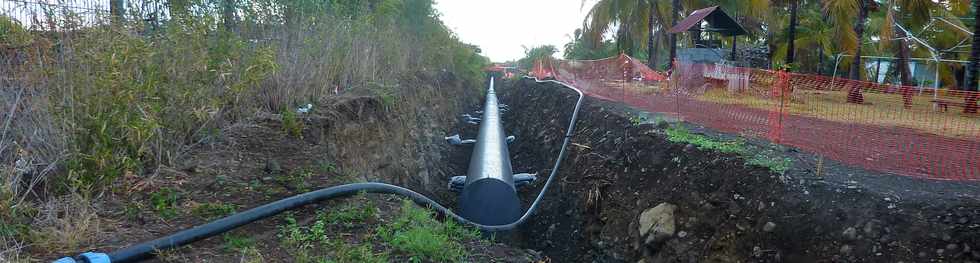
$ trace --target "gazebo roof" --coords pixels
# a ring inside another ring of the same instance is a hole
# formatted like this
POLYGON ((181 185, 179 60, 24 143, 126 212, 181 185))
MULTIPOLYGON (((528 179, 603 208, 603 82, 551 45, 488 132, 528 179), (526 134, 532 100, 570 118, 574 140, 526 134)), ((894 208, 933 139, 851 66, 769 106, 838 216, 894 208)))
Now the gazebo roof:
POLYGON ((748 32, 730 16, 723 11, 719 6, 714 6, 697 10, 696 9, 693 13, 669 30, 669 33, 675 34, 690 30, 693 27, 703 21, 707 21, 709 25, 708 29, 703 27, 702 31, 718 33, 727 36, 745 35, 748 32))

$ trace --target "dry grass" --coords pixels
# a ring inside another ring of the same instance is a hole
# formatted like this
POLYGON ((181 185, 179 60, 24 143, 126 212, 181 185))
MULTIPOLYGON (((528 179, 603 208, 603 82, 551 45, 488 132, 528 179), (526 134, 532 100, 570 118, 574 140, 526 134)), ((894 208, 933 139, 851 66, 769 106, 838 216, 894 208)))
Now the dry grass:
POLYGON ((37 216, 30 232, 31 249, 43 249, 49 251, 80 251, 97 241, 100 234, 100 219, 96 212, 97 210, 92 204, 90 199, 77 195, 69 195, 53 199, 45 203, 40 209, 41 213, 37 216))
MULTIPOLYGON (((847 91, 828 91, 798 90, 792 96, 792 100, 785 102, 790 114, 819 118, 831 121, 863 124, 890 127, 905 127, 936 135, 960 138, 976 138, 980 129, 980 115, 966 115, 961 113, 961 108, 951 106, 948 112, 941 112, 933 109, 932 98, 925 96, 914 96, 911 109, 906 109, 903 105, 903 99, 900 94, 864 93, 865 104, 846 103, 847 91)), ((754 108, 770 110, 778 107, 777 101, 761 97, 742 94, 733 94, 721 89, 710 89, 702 96, 696 97, 701 100, 727 104, 745 105, 754 108)), ((956 101, 962 100, 957 98, 943 98, 947 100, 956 101)))

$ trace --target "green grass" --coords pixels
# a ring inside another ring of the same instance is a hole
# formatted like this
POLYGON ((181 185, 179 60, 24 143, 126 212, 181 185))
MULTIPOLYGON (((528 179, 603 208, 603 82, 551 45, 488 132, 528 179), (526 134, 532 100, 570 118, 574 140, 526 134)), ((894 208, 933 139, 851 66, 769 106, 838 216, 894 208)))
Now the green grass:
POLYGON ((451 220, 441 223, 434 218, 430 210, 418 207, 412 202, 405 200, 401 209, 401 213, 393 222, 378 227, 376 231, 379 238, 388 243, 397 251, 408 255, 412 262, 434 261, 439 262, 459 262, 467 255, 461 242, 466 240, 479 239, 479 231, 460 226, 451 220))
POLYGON ((367 243, 363 243, 359 245, 353 245, 345 243, 341 241, 333 241, 329 246, 334 248, 334 254, 333 258, 325 258, 318 261, 325 263, 341 263, 352 262, 375 263, 382 263, 389 262, 387 253, 375 253, 371 244, 367 243))
POLYGON ((373 202, 367 202, 364 204, 356 205, 350 204, 336 211, 320 215, 323 220, 331 224, 337 224, 349 227, 356 223, 360 223, 375 219, 377 216, 377 208, 373 202))
POLYGON ((459 225, 453 221, 441 222, 436 219, 431 210, 419 207, 407 200, 403 201, 402 205, 393 218, 386 220, 381 217, 377 205, 368 199, 360 199, 339 209, 319 212, 311 223, 302 226, 293 215, 287 214, 283 223, 279 228, 278 236, 295 262, 387 262, 392 255, 408 258, 412 262, 459 262, 466 258, 467 254, 463 242, 480 239, 480 234, 477 230, 459 225), (369 228, 367 233, 361 233, 358 238, 350 240, 339 234, 351 231, 365 230, 354 226, 371 224, 373 222, 379 222, 373 229, 369 228))
POLYGON ((728 141, 716 140, 704 135, 691 133, 689 130, 681 126, 667 128, 666 132, 669 141, 676 143, 685 143, 694 145, 703 150, 717 151, 725 153, 733 153, 742 154, 746 152, 746 144, 742 141, 728 141))
POLYGON ((705 150, 736 154, 745 159, 747 165, 765 167, 774 173, 782 175, 792 167, 793 163, 792 159, 782 156, 772 149, 766 149, 746 144, 744 140, 740 139, 734 140, 724 140, 716 139, 703 135, 693 133, 683 126, 678 125, 666 129, 667 138, 669 142, 690 144, 695 145, 698 149, 705 150))
POLYGON ((210 220, 226 216, 236 212, 238 206, 234 204, 229 204, 217 202, 210 203, 204 203, 197 206, 192 209, 192 213, 197 216, 205 219, 210 220))
POLYGON ((287 174, 275 177, 276 182, 292 189, 299 192, 308 192, 311 188, 309 181, 315 174, 313 169, 306 168, 302 168, 291 172, 287 174))
POLYGON ((169 188, 162 188, 150 194, 150 201, 154 211, 164 219, 170 219, 178 215, 177 204, 180 197, 180 193, 173 189, 169 188))
POLYGON ((256 241, 252 238, 244 235, 236 234, 224 234, 223 238, 225 242, 224 249, 230 252, 235 252, 244 253, 249 250, 254 249, 256 245, 256 241))

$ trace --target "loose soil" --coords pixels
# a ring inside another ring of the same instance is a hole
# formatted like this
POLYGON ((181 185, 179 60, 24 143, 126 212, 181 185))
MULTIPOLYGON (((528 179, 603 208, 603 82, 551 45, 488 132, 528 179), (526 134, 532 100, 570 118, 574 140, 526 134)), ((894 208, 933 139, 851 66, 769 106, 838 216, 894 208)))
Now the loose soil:
MULTIPOLYGON (((522 227, 513 244, 541 251, 556 262, 970 262, 980 259, 980 198, 975 184, 924 180, 869 172, 828 161, 823 177, 814 177, 810 163, 802 162, 785 174, 774 174, 766 168, 750 166, 738 156, 703 151, 691 145, 669 143, 664 131, 668 123, 634 125, 626 115, 631 110, 620 105, 588 97, 583 107, 568 156, 540 210, 530 222, 522 227), (677 234, 662 244, 654 246, 643 245, 639 237, 637 221, 643 211, 665 202, 679 206, 676 212, 677 234)), ((547 173, 554 161, 576 97, 574 93, 555 84, 539 84, 529 80, 519 80, 501 89, 502 99, 516 114, 506 115, 505 125, 519 140, 511 149, 515 169, 547 173)), ((779 148, 792 158, 812 160, 813 156, 798 149, 779 148)), ((729 136, 684 123, 674 123, 711 136, 729 136)), ((530 200, 541 186, 540 182, 524 192, 523 200, 530 200)))

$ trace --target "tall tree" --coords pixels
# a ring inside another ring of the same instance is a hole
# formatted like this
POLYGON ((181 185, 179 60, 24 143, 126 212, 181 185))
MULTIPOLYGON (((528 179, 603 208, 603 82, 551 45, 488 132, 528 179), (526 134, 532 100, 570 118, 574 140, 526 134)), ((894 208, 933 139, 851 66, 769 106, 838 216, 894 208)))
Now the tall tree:
POLYGON ((894 44, 893 52, 897 58, 896 64, 902 86, 901 91, 903 98, 903 104, 905 108, 911 108, 913 91, 910 86, 914 85, 911 74, 910 65, 911 52, 908 38, 909 36, 902 24, 906 25, 919 26, 929 21, 931 17, 931 13, 937 6, 930 0, 889 0, 886 12, 885 20, 880 27, 879 34, 881 41, 882 50, 887 50, 890 45, 894 44), (898 14, 906 14, 902 17, 898 14))
MULTIPOLYGON (((677 34, 670 34, 670 59, 668 69, 673 69, 676 58, 677 53, 677 34)), ((671 7, 672 9, 671 13, 670 28, 676 25, 679 19, 679 13, 683 10, 679 0, 673 0, 671 7)))
POLYGON ((966 107, 964 107, 964 113, 977 113, 978 109, 976 104, 978 99, 978 94, 976 93, 978 90, 978 66, 980 66, 980 0, 973 0, 974 19, 973 38, 969 61, 967 66, 966 75, 966 85, 965 90, 969 92, 965 98, 966 107))
POLYGON ((656 69, 657 51, 655 46, 656 38, 656 31, 657 31, 655 26, 656 22, 656 16, 652 14, 654 14, 658 13, 657 2, 655 1, 649 1, 649 12, 651 15, 647 15, 648 29, 647 31, 649 34, 647 46, 648 62, 648 66, 652 69, 656 69))
POLYGON ((115 23, 121 22, 123 20, 124 12, 125 12, 124 1, 122 0, 110 0, 110 13, 112 21, 115 23))
POLYGON ((795 58, 795 49, 796 31, 798 23, 798 0, 791 0, 792 2, 790 8, 790 19, 788 31, 787 50, 786 62, 787 66, 793 65, 795 58))
MULTIPOLYGON (((850 64, 849 79, 860 80, 863 69, 861 58, 862 54, 862 41, 870 10, 877 5, 873 0, 825 0, 825 8, 829 14, 834 20, 836 34, 840 40, 840 45, 843 51, 851 51, 852 59, 850 64)), ((852 85, 848 93, 847 103, 863 103, 863 95, 860 86, 856 85, 852 85)))
POLYGON ((591 7, 583 23, 583 34, 587 44, 594 48, 598 48, 604 41, 603 37, 610 31, 615 31, 615 44, 619 50, 633 56, 637 56, 645 44, 648 55, 648 63, 655 64, 655 49, 657 38, 657 31, 666 27, 664 23, 666 14, 656 0, 601 0, 591 7))

